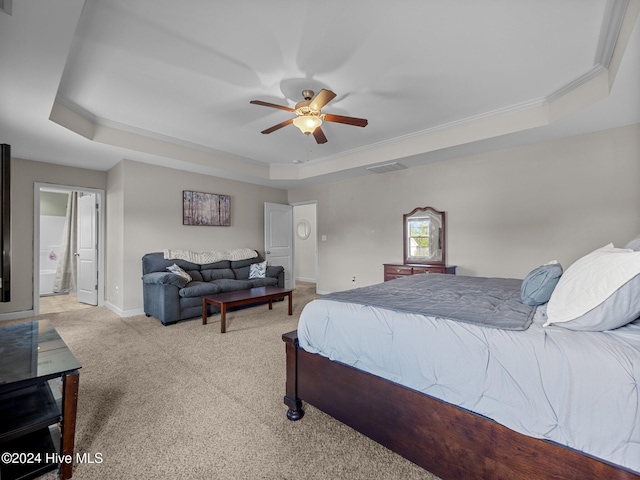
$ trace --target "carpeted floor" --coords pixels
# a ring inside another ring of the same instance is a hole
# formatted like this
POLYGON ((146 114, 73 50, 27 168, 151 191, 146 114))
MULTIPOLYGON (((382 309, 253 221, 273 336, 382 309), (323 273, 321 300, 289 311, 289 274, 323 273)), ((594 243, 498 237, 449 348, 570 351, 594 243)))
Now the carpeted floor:
POLYGON ((205 327, 198 318, 165 327, 158 320, 144 316, 121 318, 103 307, 42 315, 37 318, 48 318, 83 365, 80 377, 79 406, 76 435, 76 451, 95 458, 99 453, 103 462, 75 465, 74 479, 395 479, 436 479, 432 475, 316 409, 306 405, 307 415, 299 422, 286 420, 283 401, 285 378, 285 354, 281 335, 296 328, 298 317, 304 305, 314 297, 315 285, 300 283, 293 294, 294 316, 288 316, 286 302, 275 302, 272 311, 265 305, 228 313, 227 334, 220 334, 219 314, 212 316, 205 327))

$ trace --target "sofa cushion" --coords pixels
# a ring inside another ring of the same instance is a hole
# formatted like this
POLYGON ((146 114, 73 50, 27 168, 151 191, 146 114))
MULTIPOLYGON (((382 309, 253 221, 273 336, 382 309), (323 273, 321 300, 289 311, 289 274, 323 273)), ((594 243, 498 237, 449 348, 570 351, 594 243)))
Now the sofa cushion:
POLYGON ((225 260, 217 262, 206 264, 201 265, 201 270, 218 269, 223 269, 230 268, 230 261, 226 260, 225 260))
POLYGON ((201 271, 202 276, 203 280, 208 282, 220 279, 234 279, 236 278, 233 271, 229 268, 221 268, 219 269, 206 269, 201 271))
POLYGON ((248 280, 251 284, 251 288, 267 286, 272 286, 277 285, 278 280, 275 278, 270 277, 266 277, 264 278, 257 278, 248 280))
POLYGON ((173 285, 179 288, 185 287, 188 283, 186 279, 176 274, 168 272, 154 272, 143 275, 143 283, 150 284, 166 284, 173 285))
POLYGON ((200 282, 204 281, 204 280, 200 271, 198 270, 187 270, 186 272, 192 279, 192 281, 196 281, 200 282))
POLYGON ((250 266, 244 266, 246 267, 242 267, 233 269, 233 272, 235 276, 234 278, 240 280, 249 280, 250 266))
POLYGON ((259 255, 254 258, 236 261, 231 261, 230 263, 230 267, 235 270, 243 267, 247 267, 252 264, 257 263, 264 261, 265 260, 259 255))
POLYGON ((219 287, 221 293, 252 288, 250 282, 245 280, 227 279, 226 278, 212 281, 211 283, 219 287))
POLYGON ((162 272, 166 271, 166 268, 174 264, 174 263, 186 271, 193 270, 200 270, 200 266, 196 264, 186 261, 177 259, 169 260, 165 260, 162 252, 157 252, 153 253, 145 254, 142 259, 143 275, 152 272, 162 272))
POLYGON ((208 282, 192 281, 179 291, 179 295, 182 297, 201 297, 206 295, 210 295, 218 293, 221 291, 219 286, 213 283, 208 282))
POLYGON ((284 267, 277 265, 276 266, 268 265, 266 269, 266 276, 268 277, 272 277, 277 278, 280 274, 280 273, 284 271, 284 267))

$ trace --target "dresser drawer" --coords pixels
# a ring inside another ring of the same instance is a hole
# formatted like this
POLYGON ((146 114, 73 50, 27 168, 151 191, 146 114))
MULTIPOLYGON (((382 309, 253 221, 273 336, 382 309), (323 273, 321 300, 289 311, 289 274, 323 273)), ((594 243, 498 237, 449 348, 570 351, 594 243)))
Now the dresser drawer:
POLYGON ((441 273, 442 269, 441 269, 437 267, 413 267, 413 274, 422 274, 437 273, 441 273))
POLYGON ((391 264, 384 264, 384 282, 409 275, 420 274, 438 273, 449 274, 455 274, 456 266, 438 265, 423 265, 391 264))
POLYGON ((409 266, 385 265, 385 275, 397 275, 401 276, 406 275, 413 275, 413 268, 409 266))
POLYGON ((385 274, 384 277, 384 281, 394 280, 394 279, 407 277, 407 275, 401 275, 385 274))
POLYGON ((413 266, 413 274, 432 273, 440 273, 455 274, 455 266, 447 266, 444 265, 440 266, 429 266, 419 267, 413 266))

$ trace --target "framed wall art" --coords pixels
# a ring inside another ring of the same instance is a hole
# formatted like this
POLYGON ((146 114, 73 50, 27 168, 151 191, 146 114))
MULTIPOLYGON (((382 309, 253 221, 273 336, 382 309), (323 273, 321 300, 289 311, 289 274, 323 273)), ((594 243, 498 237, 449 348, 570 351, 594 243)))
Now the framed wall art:
POLYGON ((183 191, 183 225, 212 226, 230 226, 230 196, 191 191, 183 191))

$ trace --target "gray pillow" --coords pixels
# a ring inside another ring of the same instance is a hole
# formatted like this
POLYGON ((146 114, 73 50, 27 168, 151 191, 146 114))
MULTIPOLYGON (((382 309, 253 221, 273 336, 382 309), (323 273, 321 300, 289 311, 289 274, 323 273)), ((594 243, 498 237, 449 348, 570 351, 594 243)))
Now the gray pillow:
POLYGON ((640 251, 640 235, 638 235, 638 236, 629 242, 625 247, 625 248, 634 250, 635 251, 640 251))
POLYGON ((550 262, 535 269, 528 274, 523 281, 521 288, 521 300, 523 304, 534 306, 541 305, 548 302, 563 272, 562 266, 556 262, 550 262))

